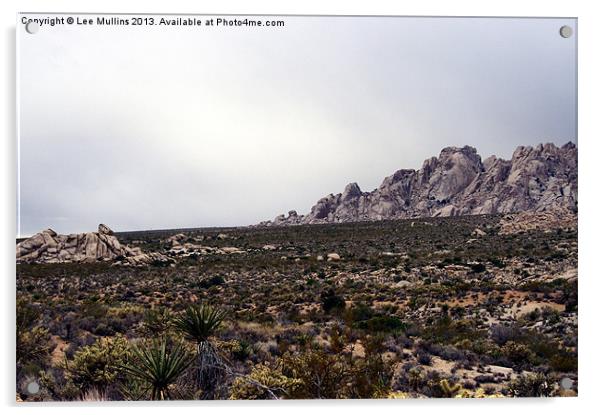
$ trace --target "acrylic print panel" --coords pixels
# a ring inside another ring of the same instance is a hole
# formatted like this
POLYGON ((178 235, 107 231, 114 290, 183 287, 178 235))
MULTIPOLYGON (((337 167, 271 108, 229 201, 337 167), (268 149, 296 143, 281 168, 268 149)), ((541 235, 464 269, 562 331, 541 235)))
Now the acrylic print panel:
POLYGON ((577 21, 571 18, 506 18, 24 14, 17 18, 18 133, 17 338, 17 401, 412 398, 570 396, 577 395, 577 178, 576 83, 577 21))

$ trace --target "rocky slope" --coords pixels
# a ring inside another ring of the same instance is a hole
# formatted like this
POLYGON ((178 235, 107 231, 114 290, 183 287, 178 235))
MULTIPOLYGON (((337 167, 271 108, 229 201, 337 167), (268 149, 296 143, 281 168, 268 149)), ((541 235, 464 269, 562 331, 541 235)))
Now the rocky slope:
POLYGON ((155 252, 145 253, 139 248, 132 248, 121 244, 113 232, 108 226, 100 224, 97 232, 89 232, 77 234, 61 235, 50 229, 44 230, 17 244, 16 249, 16 257, 17 263, 53 263, 76 262, 113 261, 117 264, 128 265, 167 264, 174 261, 164 255, 155 252))
POLYGON ((379 220, 417 217, 507 213, 523 211, 545 211, 551 208, 560 208, 577 211, 577 147, 570 142, 560 147, 550 144, 541 144, 535 147, 518 147, 509 161, 492 156, 483 161, 475 149, 469 146, 444 148, 438 157, 427 159, 419 170, 403 169, 384 179, 380 187, 370 192, 363 192, 356 183, 349 183, 342 193, 328 195, 318 201, 307 215, 298 215, 295 210, 260 224, 266 226, 379 220))
POLYGON ((577 215, 572 211, 562 208, 551 208, 547 210, 540 212, 529 211, 507 214, 502 217, 499 222, 500 228, 499 234, 513 234, 533 230, 540 230, 546 232, 550 232, 557 229, 576 229, 578 220, 577 215))

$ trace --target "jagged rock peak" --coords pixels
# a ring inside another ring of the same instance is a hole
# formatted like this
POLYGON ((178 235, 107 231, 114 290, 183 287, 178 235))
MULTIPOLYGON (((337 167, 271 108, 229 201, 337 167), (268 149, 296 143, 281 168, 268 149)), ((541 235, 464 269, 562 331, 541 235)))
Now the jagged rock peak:
POLYGON ((577 208, 577 146, 570 141, 559 148, 551 143, 517 147, 509 161, 492 155, 483 161, 475 148, 470 146, 444 148, 438 156, 426 159, 419 170, 401 169, 384 179, 380 187, 370 192, 362 192, 358 184, 354 182, 347 185, 342 193, 321 198, 311 209, 307 215, 281 215, 273 221, 261 222, 265 226, 395 219, 417 217, 504 213, 523 211, 545 211, 552 208, 564 208, 575 212, 577 208))
POLYGON ((50 228, 48 228, 40 232, 46 234, 52 237, 56 236, 58 234, 55 231, 50 228))
POLYGON ((462 147, 450 146, 446 147, 441 150, 439 158, 441 158, 449 154, 460 153, 462 153, 468 155, 477 155, 478 157, 477 149, 471 146, 466 145, 462 147))
POLYGON ((361 196, 362 194, 361 190, 359 186, 356 182, 355 182, 348 184, 345 188, 342 194, 342 196, 343 200, 347 200, 361 196))
POLYGON ((105 235, 113 235, 114 233, 107 225, 103 224, 99 224, 98 227, 98 233, 105 235))

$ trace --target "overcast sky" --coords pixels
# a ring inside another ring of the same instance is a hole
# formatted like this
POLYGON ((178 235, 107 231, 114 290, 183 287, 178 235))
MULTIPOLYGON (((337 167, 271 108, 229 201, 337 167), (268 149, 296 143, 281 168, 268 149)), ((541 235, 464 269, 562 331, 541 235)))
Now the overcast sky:
POLYGON ((347 183, 356 181, 365 192, 375 189, 386 176, 401 168, 419 168, 423 160, 439 153, 444 146, 475 146, 483 158, 493 154, 509 159, 516 146, 552 142, 559 145, 576 140, 576 36, 566 39, 558 34, 564 23, 576 28, 572 19, 507 19, 284 17, 285 28, 149 27, 66 26, 44 27, 33 36, 18 25, 20 168, 20 235, 30 235, 49 226, 61 233, 95 230, 102 221, 118 231, 169 228, 250 225, 293 209, 305 214, 322 195, 341 192, 347 183))

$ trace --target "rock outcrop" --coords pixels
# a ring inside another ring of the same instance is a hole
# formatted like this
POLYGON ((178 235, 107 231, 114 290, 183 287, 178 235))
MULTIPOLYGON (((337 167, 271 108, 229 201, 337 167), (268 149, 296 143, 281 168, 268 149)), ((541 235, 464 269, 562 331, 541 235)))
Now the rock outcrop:
POLYGON ((99 224, 97 232, 89 232, 77 234, 61 235, 50 229, 44 230, 17 244, 16 249, 16 263, 56 263, 79 262, 113 261, 117 264, 127 265, 166 264, 173 262, 173 260, 159 253, 145 253, 139 248, 132 248, 121 244, 110 228, 103 224, 99 224))
POLYGON ((180 258, 195 256, 195 257, 214 254, 242 254, 246 252, 238 247, 228 246, 224 246, 220 247, 203 244, 204 241, 212 239, 223 241, 229 239, 234 239, 229 234, 221 233, 214 237, 200 236, 195 236, 187 235, 183 233, 179 233, 171 236, 164 240, 166 250, 165 253, 171 257, 180 258))
POLYGON ((462 215, 508 213, 524 211, 544 211, 554 208, 562 208, 571 211, 577 211, 577 147, 571 142, 559 147, 553 144, 541 144, 535 147, 518 147, 509 161, 492 156, 482 161, 475 148, 467 146, 461 148, 449 147, 442 150, 439 156, 427 159, 419 170, 403 169, 386 178, 378 188, 370 192, 363 192, 356 183, 348 184, 342 193, 328 195, 318 201, 307 215, 298 215, 296 211, 290 211, 288 216, 280 215, 272 221, 267 221, 260 224, 268 226, 379 220, 462 215))
POLYGON ((499 235, 512 234, 534 230, 548 232, 559 229, 577 229, 577 215, 572 211, 562 208, 555 208, 540 212, 527 211, 503 215, 500 221, 500 226, 499 235))

